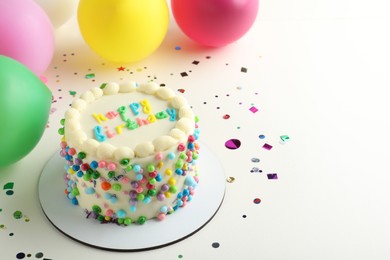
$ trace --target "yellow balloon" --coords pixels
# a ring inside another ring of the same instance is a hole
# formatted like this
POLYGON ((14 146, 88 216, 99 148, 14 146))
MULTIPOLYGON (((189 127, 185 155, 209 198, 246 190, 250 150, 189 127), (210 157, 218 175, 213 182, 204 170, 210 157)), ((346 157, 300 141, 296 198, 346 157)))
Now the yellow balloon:
POLYGON ((169 20, 169 12, 166 0, 80 0, 78 8, 78 22, 81 33, 85 41, 90 47, 95 52, 104 58, 113 62, 126 63, 138 61, 148 56, 156 50, 162 42, 167 32, 169 20))

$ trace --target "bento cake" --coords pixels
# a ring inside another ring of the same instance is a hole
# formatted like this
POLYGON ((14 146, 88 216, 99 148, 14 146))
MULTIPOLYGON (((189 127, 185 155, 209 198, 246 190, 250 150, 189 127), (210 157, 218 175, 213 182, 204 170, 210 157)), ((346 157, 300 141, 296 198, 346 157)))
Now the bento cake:
POLYGON ((132 223, 144 224, 147 220, 154 219, 162 220, 168 215, 185 206, 192 200, 198 181, 196 162, 199 155, 198 139, 199 135, 198 120, 185 98, 168 87, 162 87, 153 82, 138 84, 134 82, 110 82, 90 89, 74 100, 61 121, 63 127, 58 130, 62 136, 60 154, 65 160, 65 169, 66 195, 74 205, 79 205, 86 213, 87 217, 96 219, 103 223, 114 223, 126 226, 132 223))

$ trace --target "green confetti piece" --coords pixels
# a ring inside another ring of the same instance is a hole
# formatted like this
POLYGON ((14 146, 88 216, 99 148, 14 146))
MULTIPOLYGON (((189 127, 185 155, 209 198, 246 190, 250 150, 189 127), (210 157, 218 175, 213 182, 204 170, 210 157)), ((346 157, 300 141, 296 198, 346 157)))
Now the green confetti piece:
POLYGON ((93 73, 89 73, 91 74, 86 74, 85 77, 86 79, 90 79, 95 77, 95 74, 93 73))
POLYGON ((290 139, 288 135, 283 135, 281 136, 280 137, 283 142, 285 142, 290 139))
POLYGON ((77 93, 76 91, 69 91, 69 94, 74 97, 77 93))
POLYGON ((9 189, 13 189, 14 185, 14 183, 13 182, 9 182, 7 183, 3 186, 3 188, 4 190, 9 189))

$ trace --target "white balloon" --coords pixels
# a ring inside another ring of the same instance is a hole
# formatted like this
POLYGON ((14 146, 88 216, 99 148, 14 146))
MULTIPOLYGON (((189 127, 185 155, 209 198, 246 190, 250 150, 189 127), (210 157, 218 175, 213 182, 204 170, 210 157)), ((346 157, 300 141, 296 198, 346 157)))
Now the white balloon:
POLYGON ((78 0, 34 0, 35 2, 39 4, 44 11, 45 11, 52 23, 54 28, 57 28, 64 24, 76 13, 78 2, 78 0))

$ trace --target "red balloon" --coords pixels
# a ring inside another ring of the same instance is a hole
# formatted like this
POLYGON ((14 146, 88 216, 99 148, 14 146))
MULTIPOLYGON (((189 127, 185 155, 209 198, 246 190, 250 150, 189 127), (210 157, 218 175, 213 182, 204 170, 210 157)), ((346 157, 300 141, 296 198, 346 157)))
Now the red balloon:
POLYGON ((191 39, 203 45, 217 47, 224 46, 237 40, 243 36, 250 29, 254 22, 258 12, 259 0, 171 0, 172 13, 180 29, 191 39))

